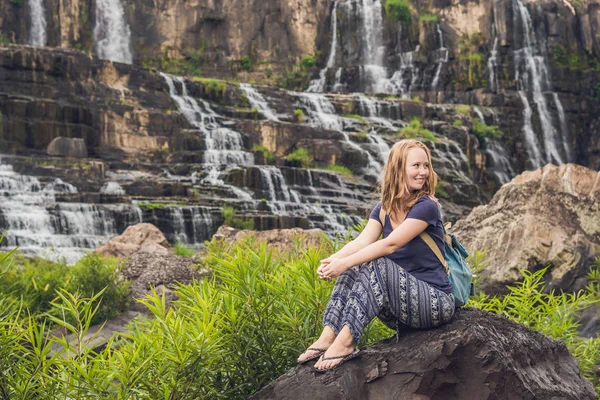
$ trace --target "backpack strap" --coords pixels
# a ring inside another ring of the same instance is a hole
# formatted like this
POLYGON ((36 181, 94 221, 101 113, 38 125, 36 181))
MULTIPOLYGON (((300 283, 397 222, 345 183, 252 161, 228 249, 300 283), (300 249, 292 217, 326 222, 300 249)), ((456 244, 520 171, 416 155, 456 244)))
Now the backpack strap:
POLYGON ((442 264, 443 267, 447 274, 449 274, 449 271, 447 262, 443 256, 439 248, 435 243, 429 234, 425 232, 423 232, 419 235, 421 238, 430 248, 442 264))
MULTIPOLYGON (((423 241, 427 244, 439 260, 447 274, 449 274, 449 271, 447 262, 443 256, 439 248, 435 243, 429 234, 425 232, 421 232, 419 236, 420 236, 423 241)), ((382 207, 380 210, 379 217, 382 226, 384 226, 385 222, 384 220, 386 213, 382 207)), ((444 231, 445 240, 448 241, 449 237, 444 231)))

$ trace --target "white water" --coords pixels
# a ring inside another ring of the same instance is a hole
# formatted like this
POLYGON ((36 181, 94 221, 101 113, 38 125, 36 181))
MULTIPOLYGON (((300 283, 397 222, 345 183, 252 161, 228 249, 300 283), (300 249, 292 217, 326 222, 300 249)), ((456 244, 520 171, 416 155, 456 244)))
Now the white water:
POLYGON ((485 123, 485 119, 483 114, 479 107, 475 106, 473 108, 474 113, 475 112, 482 123, 485 123))
POLYGON ((314 127, 339 131, 343 131, 344 127, 343 120, 338 116, 332 103, 324 95, 316 93, 291 93, 296 95, 299 100, 301 105, 306 109, 308 115, 306 115, 308 124, 314 127))
POLYGON ((440 48, 438 50, 438 64, 434 78, 432 82, 432 90, 436 89, 439 82, 440 72, 441 74, 442 65, 448 61, 448 52, 447 48, 445 48, 444 44, 443 35, 439 24, 437 24, 437 31, 439 39, 440 44, 440 48))
POLYGON ((536 136, 533 130, 531 119, 532 117, 532 110, 526 95, 523 91, 517 91, 524 107, 524 122, 523 131, 525 138, 525 142, 532 167, 535 169, 540 167, 542 163, 542 155, 539 148, 539 144, 536 136))
POLYGON ((47 42, 47 36, 46 32, 47 24, 45 14, 45 10, 43 0, 27 0, 30 8, 30 17, 31 21, 30 32, 29 44, 36 46, 45 46, 47 42))
POLYGON ((504 184, 508 182, 516 175, 514 169, 513 169, 506 151, 502 144, 494 140, 488 140, 486 143, 486 147, 485 151, 488 155, 491 161, 491 165, 486 169, 493 173, 498 180, 500 184, 504 184))
POLYGON ((487 64, 488 72, 489 76, 488 80, 489 80, 490 89, 493 91, 497 91, 499 89, 498 85, 497 76, 497 57, 498 51, 497 49, 499 40, 495 33, 495 24, 494 26, 494 44, 489 58, 487 64))
POLYGON ((254 88, 250 84, 244 83, 240 83, 240 89, 246 93, 246 96, 251 106, 257 109, 260 114, 264 117, 269 120, 275 121, 279 121, 279 120, 274 111, 270 108, 266 99, 254 88))
POLYGON ((41 183, 37 178, 16 173, 10 165, 0 164, 0 219, 7 234, 1 245, 8 248, 19 246, 19 250, 25 254, 42 256, 54 260, 64 258, 70 263, 75 262, 88 251, 92 251, 118 233, 117 224, 131 224, 141 222, 141 214, 138 208, 130 205, 116 204, 99 205, 78 203, 57 203, 54 196, 58 193, 77 193, 77 188, 58 179, 46 184, 41 183))
MULTIPOLYGON (((338 0, 334 1, 331 17, 331 29, 330 33, 331 37, 331 45, 328 60, 325 68, 320 71, 319 78, 310 82, 307 92, 320 93, 325 91, 327 69, 335 67, 337 43, 337 12, 338 0)), ((341 78, 341 69, 338 69, 340 76, 341 78)), ((338 75, 336 71, 336 82, 338 78, 338 75)))
MULTIPOLYGON (((556 129, 547 103, 546 94, 551 93, 552 87, 549 78, 547 63, 540 46, 538 45, 529 12, 521 0, 513 0, 513 8, 516 12, 514 18, 516 23, 517 16, 520 20, 523 31, 524 44, 522 48, 514 51, 516 80, 519 84, 519 91, 531 91, 533 99, 536 104, 542 130, 544 154, 540 156, 540 161, 562 164, 567 157, 560 152, 557 146, 566 141, 556 129)), ((531 127, 531 117, 528 123, 531 127)))
POLYGON ((132 64, 132 56, 130 48, 130 30, 124 19, 124 10, 120 0, 96 0, 96 24, 94 30, 94 39, 96 46, 97 56, 101 59, 109 60, 128 64, 132 64))
POLYGON ((362 68, 363 79, 366 83, 366 92, 375 93, 384 93, 386 89, 387 75, 387 71, 384 65, 384 60, 385 46, 383 46, 383 18, 381 0, 359 0, 356 2, 357 12, 361 17, 361 34, 358 36, 361 41, 361 58, 363 63, 362 68))
POLYGON ((100 189, 100 193, 104 194, 115 195, 124 195, 126 194, 124 190, 118 183, 113 181, 110 181, 103 185, 104 186, 100 189))

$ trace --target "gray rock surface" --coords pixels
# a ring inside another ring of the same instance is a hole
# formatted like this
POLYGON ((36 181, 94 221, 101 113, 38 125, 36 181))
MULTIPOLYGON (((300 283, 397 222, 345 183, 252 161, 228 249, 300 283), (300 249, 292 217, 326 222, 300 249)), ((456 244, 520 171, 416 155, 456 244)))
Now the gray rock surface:
POLYGON ((253 400, 277 399, 281 400, 326 399, 331 400, 442 399, 497 400, 518 399, 570 399, 575 400, 596 399, 596 394, 590 382, 581 376, 577 362, 570 354, 563 343, 547 337, 497 315, 474 309, 464 309, 459 311, 450 323, 437 329, 404 333, 396 344, 394 338, 362 351, 362 356, 343 365, 338 370, 316 375, 311 368, 312 363, 294 368, 253 396, 253 400))
POLYGON ((87 147, 83 139, 77 138, 73 138, 57 137, 51 141, 47 148, 47 154, 53 156, 59 156, 79 158, 86 158, 88 155, 87 147))

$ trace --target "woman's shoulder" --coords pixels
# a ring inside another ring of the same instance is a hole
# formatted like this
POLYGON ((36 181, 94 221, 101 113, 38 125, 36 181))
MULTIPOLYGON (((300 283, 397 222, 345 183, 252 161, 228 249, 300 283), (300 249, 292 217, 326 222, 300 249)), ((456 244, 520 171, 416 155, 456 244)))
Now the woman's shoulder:
POLYGON ((417 199, 413 207, 417 205, 425 206, 427 207, 431 207, 435 206, 435 207, 439 208, 439 203, 435 197, 427 195, 423 195, 417 199))

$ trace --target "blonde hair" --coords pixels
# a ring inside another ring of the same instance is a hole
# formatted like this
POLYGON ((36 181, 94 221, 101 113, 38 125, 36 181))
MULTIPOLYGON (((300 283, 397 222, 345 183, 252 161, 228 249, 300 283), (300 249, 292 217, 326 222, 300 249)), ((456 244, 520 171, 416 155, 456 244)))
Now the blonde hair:
POLYGON ((381 200, 382 206, 386 213, 395 219, 403 211, 408 212, 420 197, 425 196, 430 196, 435 202, 435 190, 438 180, 437 176, 432 167, 430 152, 426 145, 421 142, 416 140, 409 139, 399 141, 392 146, 387 160, 384 166, 384 172, 381 184, 381 200), (411 190, 408 184, 408 180, 406 174, 406 161, 409 151, 414 148, 421 148, 427 153, 429 176, 422 188, 417 191, 411 190))

